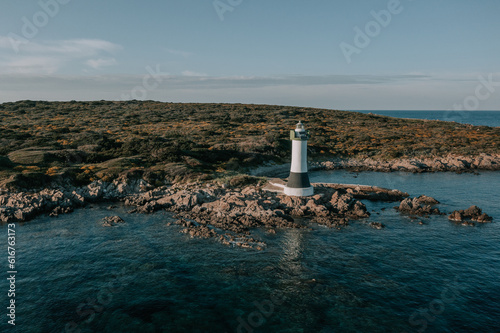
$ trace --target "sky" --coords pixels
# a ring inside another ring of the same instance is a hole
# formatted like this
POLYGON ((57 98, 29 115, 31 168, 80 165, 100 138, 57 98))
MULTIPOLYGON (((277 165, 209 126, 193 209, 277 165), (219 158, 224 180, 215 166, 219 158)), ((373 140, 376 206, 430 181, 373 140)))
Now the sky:
POLYGON ((270 104, 350 110, 500 110, 500 1, 494 0, 220 0, 51 0, 16 1, 0 0, 0 102, 23 100, 153 100, 173 102, 216 102, 270 104))

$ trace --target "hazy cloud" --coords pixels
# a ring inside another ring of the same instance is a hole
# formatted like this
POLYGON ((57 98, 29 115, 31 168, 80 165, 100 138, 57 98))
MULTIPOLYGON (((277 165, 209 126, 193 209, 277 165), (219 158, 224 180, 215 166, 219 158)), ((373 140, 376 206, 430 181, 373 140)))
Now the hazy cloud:
POLYGON ((115 58, 105 58, 107 59, 101 58, 97 58, 99 59, 90 59, 86 61, 86 64, 90 67, 94 69, 98 69, 102 67, 112 66, 117 64, 117 62, 115 58))
POLYGON ((206 77, 207 75, 208 74, 202 73, 187 70, 180 73, 184 76, 201 77, 206 77))
MULTIPOLYGON (((413 74, 409 75, 357 75, 353 76, 339 75, 315 76, 287 75, 270 77, 242 76, 223 77, 174 75, 162 74, 146 82, 155 88, 147 91, 147 99, 177 102, 215 102, 277 104, 354 110, 361 109, 411 109, 410 105, 418 105, 422 109, 451 109, 455 103, 474 93, 478 75, 440 77, 436 75, 413 74), (161 82, 154 86, 152 82, 161 82)), ((0 75, 0 102, 28 99, 37 100, 121 100, 122 94, 128 93, 136 87, 144 87, 145 75, 33 75, 28 72, 23 74, 8 74, 0 75)), ((491 98, 481 102, 482 109, 497 109, 500 104, 500 94, 492 94, 491 98)), ((29 64, 52 65, 47 59, 29 59, 28 64, 20 62, 19 67, 27 68, 29 64)), ((500 77, 497 72, 493 78, 494 82, 500 82, 500 77)), ((95 65, 100 65, 98 60, 95 65)))
POLYGON ((10 37, 0 36, 0 50, 3 54, 0 58, 0 73, 41 74, 55 74, 65 67, 71 64, 75 65, 82 64, 94 69, 117 64, 116 60, 110 56, 121 50, 121 46, 107 41, 95 39, 79 39, 37 42, 33 41, 23 44, 21 52, 15 53, 11 46, 10 37))
POLYGON ((170 54, 183 57, 184 58, 190 57, 190 56, 194 55, 194 53, 186 51, 173 49, 165 48, 165 51, 170 54))

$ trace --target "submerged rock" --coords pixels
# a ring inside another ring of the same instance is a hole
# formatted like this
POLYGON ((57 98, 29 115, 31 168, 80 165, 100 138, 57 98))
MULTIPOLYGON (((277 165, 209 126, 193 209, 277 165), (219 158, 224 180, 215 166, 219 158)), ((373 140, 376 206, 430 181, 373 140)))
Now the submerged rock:
POLYGON ((73 212, 73 207, 70 206, 66 207, 56 206, 49 214, 50 217, 56 217, 61 214, 67 214, 73 212))
POLYGON ((379 222, 372 222, 369 224, 372 228, 380 230, 381 229, 385 228, 385 225, 379 222))
POLYGON ((126 222, 120 217, 118 216, 108 216, 103 219, 102 225, 106 227, 112 227, 117 225, 118 224, 126 222))
POLYGON ((467 221, 462 221, 461 225, 464 226, 475 226, 475 223, 467 221))

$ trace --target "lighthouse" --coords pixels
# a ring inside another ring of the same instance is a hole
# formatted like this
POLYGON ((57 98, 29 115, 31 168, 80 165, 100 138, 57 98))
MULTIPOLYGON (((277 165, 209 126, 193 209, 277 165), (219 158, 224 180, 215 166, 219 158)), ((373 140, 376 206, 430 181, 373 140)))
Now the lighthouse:
POLYGON ((305 130, 304 126, 300 120, 295 129, 290 131, 290 139, 292 142, 292 152, 291 169, 287 184, 284 190, 284 194, 292 196, 313 196, 314 190, 309 181, 307 166, 307 141, 309 138, 309 132, 305 130))

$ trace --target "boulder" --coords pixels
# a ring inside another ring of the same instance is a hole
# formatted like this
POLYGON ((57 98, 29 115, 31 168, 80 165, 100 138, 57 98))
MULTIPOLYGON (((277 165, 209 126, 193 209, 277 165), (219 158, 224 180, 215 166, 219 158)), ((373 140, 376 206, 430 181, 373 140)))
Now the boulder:
POLYGON ((423 195, 422 195, 417 198, 417 199, 419 203, 431 205, 435 205, 440 203, 439 201, 429 196, 423 195))
POLYGON ((458 211, 454 211, 448 216, 449 220, 455 221, 459 222, 464 220, 464 216, 462 212, 458 211))
MULTIPOLYGON (((422 205, 420 198, 407 198, 402 201, 398 207, 394 207, 402 213, 410 215, 414 215, 425 216, 434 214, 439 215, 441 213, 438 208, 433 208, 432 205, 422 205)), ((428 196, 424 201, 430 201, 428 196)))
POLYGON ((69 206, 70 207, 64 207, 58 206, 54 208, 49 214, 50 217, 56 217, 60 215, 61 214, 65 214, 73 212, 73 208, 69 206))
POLYGON ((474 205, 464 210, 455 210, 448 216, 449 220, 458 222, 470 220, 481 223, 485 223, 493 221, 492 217, 482 212, 482 209, 474 205))
POLYGON ((474 205, 463 211, 464 216, 470 218, 477 217, 481 215, 482 214, 482 210, 478 207, 474 205))
POLYGON ((379 229, 378 230, 385 228, 385 225, 379 222, 372 222, 368 225, 371 225, 369 226, 375 229, 379 229))
POLYGON ((492 217, 484 213, 478 216, 472 217, 472 221, 483 223, 490 222, 492 222, 492 217))
POLYGON ((115 226, 118 224, 126 222, 120 217, 118 216, 106 216, 102 221, 102 225, 106 227, 110 227, 115 226))

